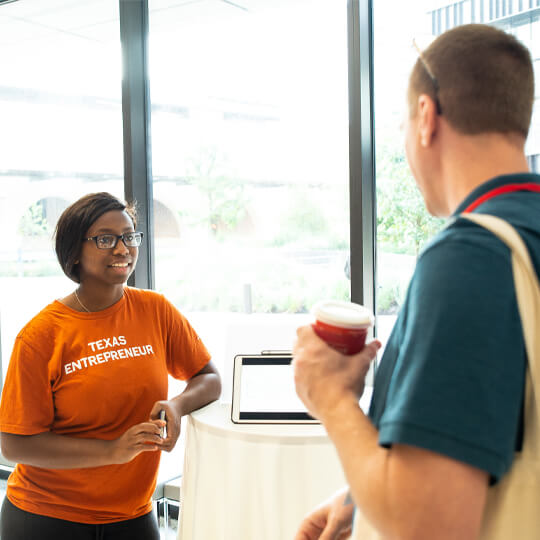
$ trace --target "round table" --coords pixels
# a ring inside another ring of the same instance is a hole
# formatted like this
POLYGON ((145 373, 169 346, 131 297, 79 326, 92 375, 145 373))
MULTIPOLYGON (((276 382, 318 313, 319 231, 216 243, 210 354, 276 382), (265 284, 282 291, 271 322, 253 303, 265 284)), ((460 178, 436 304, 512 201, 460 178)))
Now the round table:
POLYGON ((292 540, 303 516, 345 484, 345 479, 335 450, 321 425, 309 424, 234 424, 230 419, 231 405, 215 402, 187 416, 186 443, 180 505, 178 540, 292 540))

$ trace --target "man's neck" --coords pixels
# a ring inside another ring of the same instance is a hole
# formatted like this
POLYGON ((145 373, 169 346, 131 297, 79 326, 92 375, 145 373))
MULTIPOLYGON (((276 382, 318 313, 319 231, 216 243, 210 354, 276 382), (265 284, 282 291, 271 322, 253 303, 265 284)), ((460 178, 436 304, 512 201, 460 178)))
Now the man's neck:
POLYGON ((483 134, 472 136, 455 136, 448 146, 442 161, 442 185, 444 192, 444 199, 447 205, 448 215, 452 214, 463 200, 477 187, 496 176, 529 172, 529 168, 523 147, 523 140, 509 136, 496 134, 483 134))

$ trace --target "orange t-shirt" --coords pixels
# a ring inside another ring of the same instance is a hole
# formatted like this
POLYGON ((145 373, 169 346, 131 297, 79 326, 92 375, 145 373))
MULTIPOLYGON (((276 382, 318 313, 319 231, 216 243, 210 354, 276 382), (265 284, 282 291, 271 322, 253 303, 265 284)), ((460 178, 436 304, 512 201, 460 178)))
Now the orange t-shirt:
MULTIPOLYGON (((161 295, 154 292, 126 287, 124 296, 119 302, 101 312, 83 313, 71 309, 56 300, 30 321, 17 336, 4 385, 0 407, 0 431, 14 434, 29 435, 48 431, 73 437, 114 440, 136 423, 147 421, 155 401, 167 399, 169 374, 178 379, 188 380, 208 363, 210 356, 200 339, 184 317, 161 295)), ((7 497, 15 506, 33 513, 83 523, 106 523, 138 517, 152 510, 151 498, 155 488, 160 452, 142 452, 127 464, 74 469, 50 469, 18 464, 8 480, 7 497)))

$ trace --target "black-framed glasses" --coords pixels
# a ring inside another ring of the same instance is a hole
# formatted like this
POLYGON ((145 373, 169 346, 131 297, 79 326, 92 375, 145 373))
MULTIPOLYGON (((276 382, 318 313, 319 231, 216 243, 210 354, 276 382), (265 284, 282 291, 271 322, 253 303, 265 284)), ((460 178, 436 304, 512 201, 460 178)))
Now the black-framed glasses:
POLYGON ((84 238, 85 241, 94 241, 98 249, 111 249, 115 248, 119 240, 121 239, 126 247, 140 247, 143 237, 143 232, 128 232, 121 235, 105 234, 84 238))
POLYGON ((438 116, 442 114, 442 110, 439 99, 439 85, 438 81, 426 60, 421 50, 417 44, 415 39, 413 39, 412 43, 418 54, 421 63, 429 77, 433 85, 435 93, 435 103, 438 116))

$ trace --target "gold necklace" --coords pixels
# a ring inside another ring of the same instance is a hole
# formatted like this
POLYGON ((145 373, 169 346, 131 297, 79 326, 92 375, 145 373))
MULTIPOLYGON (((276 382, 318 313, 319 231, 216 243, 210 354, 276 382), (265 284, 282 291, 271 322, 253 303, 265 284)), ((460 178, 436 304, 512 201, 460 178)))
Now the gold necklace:
POLYGON ((76 298, 80 305, 85 311, 89 313, 91 312, 81 301, 78 295, 77 290, 75 290, 74 293, 76 297, 76 298))

